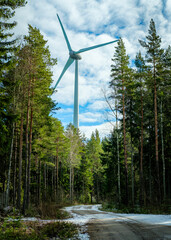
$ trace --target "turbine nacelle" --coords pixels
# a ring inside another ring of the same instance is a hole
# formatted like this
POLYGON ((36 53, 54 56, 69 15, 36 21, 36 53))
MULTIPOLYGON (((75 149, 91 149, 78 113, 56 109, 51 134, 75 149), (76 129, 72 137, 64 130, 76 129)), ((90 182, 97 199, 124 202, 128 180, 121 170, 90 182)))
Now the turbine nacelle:
POLYGON ((73 51, 70 51, 69 54, 72 59, 77 60, 81 60, 82 59, 81 55, 73 51))

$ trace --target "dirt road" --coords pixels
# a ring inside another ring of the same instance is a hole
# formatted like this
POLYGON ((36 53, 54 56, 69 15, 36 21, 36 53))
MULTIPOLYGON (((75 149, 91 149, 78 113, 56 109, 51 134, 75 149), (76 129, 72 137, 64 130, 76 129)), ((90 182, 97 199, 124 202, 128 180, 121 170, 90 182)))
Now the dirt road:
POLYGON ((102 212, 87 209, 85 210, 75 209, 71 211, 77 215, 86 216, 91 216, 89 221, 87 225, 88 226, 87 231, 90 237, 90 240, 143 240, 166 240, 171 239, 171 227, 169 226, 160 225, 152 224, 147 224, 125 217, 118 215, 120 214, 109 213, 105 212, 103 215, 102 212))

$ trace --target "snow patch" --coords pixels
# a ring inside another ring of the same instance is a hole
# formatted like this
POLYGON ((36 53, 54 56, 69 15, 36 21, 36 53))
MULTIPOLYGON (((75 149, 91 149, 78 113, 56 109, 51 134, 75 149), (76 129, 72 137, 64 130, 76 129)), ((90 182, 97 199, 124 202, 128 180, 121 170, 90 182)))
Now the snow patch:
POLYGON ((171 215, 162 215, 142 214, 119 214, 111 212, 105 212, 98 209, 102 207, 99 203, 98 205, 79 205, 67 207, 64 208, 65 211, 69 212, 72 217, 73 218, 62 220, 43 220, 35 218, 22 218, 23 221, 40 221, 45 222, 60 221, 64 221, 71 222, 80 226, 79 237, 80 240, 90 240, 89 235, 85 232, 87 231, 87 227, 86 225, 90 220, 95 219, 104 219, 102 220, 112 219, 116 221, 117 222, 136 222, 150 224, 171 226, 171 215), (83 214, 83 215, 75 213, 77 211, 88 211, 84 213, 83 214))
POLYGON ((98 209, 102 206, 99 204, 97 205, 81 205, 66 207, 65 210, 69 212, 73 217, 74 218, 69 220, 71 221, 81 225, 85 224, 91 220, 92 219, 114 219, 117 221, 137 221, 143 223, 150 224, 154 224, 171 226, 171 215, 163 215, 143 214, 119 214, 111 212, 105 212, 98 209), (81 210, 85 211, 90 210, 90 214, 81 215, 71 212, 76 210, 81 210), (99 214, 91 214, 91 211, 95 211, 99 214))

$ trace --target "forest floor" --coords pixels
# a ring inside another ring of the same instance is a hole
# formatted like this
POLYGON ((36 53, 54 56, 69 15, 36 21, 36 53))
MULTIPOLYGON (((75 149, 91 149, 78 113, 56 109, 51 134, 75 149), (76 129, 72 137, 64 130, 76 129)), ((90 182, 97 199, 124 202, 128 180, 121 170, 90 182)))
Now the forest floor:
POLYGON ((100 211, 99 209, 100 205, 79 205, 77 206, 66 207, 65 210, 69 212, 73 217, 73 218, 68 221, 81 225, 80 239, 91 240, 136 240, 166 240, 171 239, 171 215, 162 215, 140 214, 116 214, 118 213, 100 211))

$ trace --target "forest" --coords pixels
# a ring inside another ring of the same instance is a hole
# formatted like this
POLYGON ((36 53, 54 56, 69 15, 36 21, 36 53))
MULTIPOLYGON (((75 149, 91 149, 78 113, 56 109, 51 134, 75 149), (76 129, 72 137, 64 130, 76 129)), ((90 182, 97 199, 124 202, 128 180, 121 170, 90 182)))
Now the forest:
POLYGON ((161 43, 162 39, 157 32, 154 20, 151 19, 145 40, 139 40, 139 46, 144 49, 143 54, 139 51, 136 55, 133 63, 130 62, 123 39, 119 39, 113 51, 111 62, 111 74, 108 85, 111 94, 104 96, 110 113, 115 124, 110 135, 101 139, 97 130, 91 134, 91 139, 86 139, 71 123, 65 129, 59 119, 55 118, 53 113, 59 110, 58 104, 52 100, 53 90, 52 86, 53 78, 52 67, 57 64, 57 59, 52 58, 49 50, 48 43, 38 28, 28 25, 28 34, 19 39, 13 39, 13 30, 17 23, 11 21, 16 9, 25 5, 26 0, 1 0, 0 5, 0 95, 0 159, 1 163, 0 174, 0 207, 13 206, 24 214, 32 207, 38 207, 44 203, 57 203, 61 205, 79 203, 101 203, 121 209, 132 209, 136 211, 144 209, 156 209, 166 212, 171 211, 171 178, 170 131, 171 123, 170 119, 171 73, 171 45, 162 50, 161 43))

